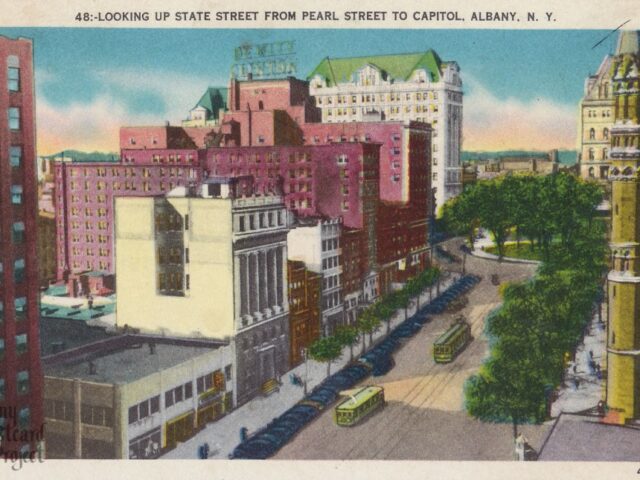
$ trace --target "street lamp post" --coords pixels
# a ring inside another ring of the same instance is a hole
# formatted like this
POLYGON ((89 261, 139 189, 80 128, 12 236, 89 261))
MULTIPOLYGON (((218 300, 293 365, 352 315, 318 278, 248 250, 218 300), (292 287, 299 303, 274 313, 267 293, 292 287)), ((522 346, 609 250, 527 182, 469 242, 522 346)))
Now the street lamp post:
POLYGON ((306 348, 302 348, 302 354, 304 358, 305 364, 305 374, 303 386, 303 392, 306 397, 307 393, 308 373, 308 357, 307 350, 306 348))

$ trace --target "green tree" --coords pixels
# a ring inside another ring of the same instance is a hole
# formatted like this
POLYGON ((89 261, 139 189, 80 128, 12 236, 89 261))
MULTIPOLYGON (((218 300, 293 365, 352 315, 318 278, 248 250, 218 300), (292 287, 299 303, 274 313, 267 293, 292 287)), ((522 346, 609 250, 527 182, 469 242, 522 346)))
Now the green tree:
POLYGON ((369 334, 369 343, 371 346, 372 340, 372 335, 375 330, 379 327, 380 321, 379 317, 376 316, 371 306, 363 310, 357 320, 357 327, 360 332, 362 332, 362 354, 366 350, 365 339, 365 334, 369 334))
POLYGON ((337 328, 335 336, 338 340, 342 346, 349 346, 350 350, 350 361, 354 360, 353 359, 353 346, 358 342, 359 338, 359 334, 357 328, 351 325, 345 325, 337 328))
POLYGON ((341 355, 342 346, 339 340, 333 336, 321 338, 312 343, 309 348, 309 357, 316 361, 327 364, 327 378, 330 374, 330 369, 331 363, 340 357, 341 355))

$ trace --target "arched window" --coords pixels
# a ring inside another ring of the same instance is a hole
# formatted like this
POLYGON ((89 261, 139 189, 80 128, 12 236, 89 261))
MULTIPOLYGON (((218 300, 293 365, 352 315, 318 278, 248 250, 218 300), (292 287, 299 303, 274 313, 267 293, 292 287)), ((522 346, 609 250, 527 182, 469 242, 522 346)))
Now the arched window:
POLYGON ((590 177, 594 177, 594 168, 592 167, 590 167, 588 171, 589 178, 590 177))
POLYGON ((590 148, 588 152, 589 160, 594 160, 595 158, 595 152, 593 148, 590 148))
POLYGON ((264 107, 263 101, 259 101, 258 104, 258 109, 263 111, 264 107))
POLYGON ((593 128, 591 128, 589 132, 589 138, 590 140, 594 140, 595 138, 595 129, 593 128))
POLYGON ((606 140, 610 139, 609 138, 609 130, 608 128, 604 128, 603 133, 603 138, 606 140))
POLYGON ((609 153, 607 148, 604 148, 602 152, 602 159, 605 160, 609 158, 609 153))

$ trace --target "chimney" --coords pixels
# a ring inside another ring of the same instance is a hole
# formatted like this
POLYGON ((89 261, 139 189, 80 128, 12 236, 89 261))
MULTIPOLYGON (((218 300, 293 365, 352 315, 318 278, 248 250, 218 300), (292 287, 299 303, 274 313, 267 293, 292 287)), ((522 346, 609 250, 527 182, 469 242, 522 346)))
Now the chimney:
POLYGON ((170 121, 168 120, 165 121, 165 126, 168 127, 170 126, 170 121))
POLYGON ((93 361, 89 361, 88 364, 89 371, 89 375, 95 375, 97 372, 96 366, 94 362, 93 361))
POLYGON ((149 345, 149 351, 150 355, 154 355, 156 352, 156 344, 153 342, 149 342, 148 347, 149 345))

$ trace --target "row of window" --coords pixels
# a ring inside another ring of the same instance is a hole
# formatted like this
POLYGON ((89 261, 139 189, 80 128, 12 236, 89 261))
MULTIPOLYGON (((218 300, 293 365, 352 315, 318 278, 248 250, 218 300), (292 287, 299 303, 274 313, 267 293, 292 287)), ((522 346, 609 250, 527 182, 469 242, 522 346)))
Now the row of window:
MULTIPOLYGON (((597 110, 588 110, 587 113, 587 117, 592 118, 597 118, 598 114, 597 110)), ((611 115, 611 111, 609 110, 602 110, 601 113, 601 117, 605 118, 609 118, 611 115)))
POLYGON ((340 256, 331 256, 333 257, 324 258, 322 261, 322 269, 325 270, 338 267, 339 265, 340 260, 340 256))
MULTIPOLYGON (((91 425, 111 427, 114 425, 114 418, 113 409, 109 407, 96 406, 83 404, 81 406, 81 423, 91 425)), ((72 402, 58 400, 44 399, 44 414, 46 418, 61 420, 70 422, 74 421, 74 407, 72 402)))
MULTIPOLYGON (((27 406, 18 410, 17 421, 17 425, 20 430, 28 430, 30 422, 30 410, 27 406)), ((7 422, 6 417, 0 417, 0 444, 4 435, 4 431, 6 427, 7 422)), ((1 379, 0 380, 0 385, 4 385, 1 379)))
MULTIPOLYGON (((75 256, 85 255, 88 256, 95 256, 94 249, 89 246, 83 250, 77 247, 72 247, 72 254, 75 256)), ((98 248, 98 256, 105 257, 110 255, 110 250, 103 248, 98 248)))
MULTIPOLYGON (((94 187, 89 181, 85 181, 84 187, 84 191, 92 190, 103 191, 107 189, 110 185, 113 191, 119 191, 123 190, 128 191, 137 191, 139 187, 143 191, 147 192, 151 191, 152 183, 145 181, 139 183, 132 181, 127 181, 123 182, 115 181, 111 184, 107 182, 101 181, 96 182, 94 187)), ((172 190, 179 184, 175 182, 160 182, 159 187, 160 191, 172 190)), ((75 191, 80 190, 80 186, 78 182, 72 181, 70 184, 71 191, 75 191)))
POLYGON ((342 274, 338 274, 340 275, 330 275, 324 278, 323 281, 323 290, 329 289, 340 286, 342 283, 342 274))
POLYGON ((325 310, 341 305, 342 301, 342 295, 340 291, 337 291, 323 296, 322 309, 325 310))
POLYGON ((238 232, 252 231, 261 228, 267 228, 284 225, 284 219, 282 209, 275 212, 261 212, 252 214, 240 215, 237 216, 238 222, 238 232))
POLYGON ((322 243, 322 252, 325 252, 329 250, 334 250, 339 248, 340 247, 339 240, 338 238, 334 238, 332 239, 323 240, 322 243))
MULTIPOLYGON (((18 395, 24 395, 29 393, 29 372, 25 370, 23 371, 19 371, 16 376, 16 388, 18 395)), ((0 378, 0 401, 4 401, 6 393, 5 394, 6 387, 4 378, 0 378)))
MULTIPOLYGON (((20 334, 15 336, 16 346, 16 353, 19 355, 23 354, 27 352, 28 348, 27 334, 20 334)), ((5 345, 5 340, 2 338, 0 338, 0 360, 4 359, 5 345)))
MULTIPOLYGON (((137 172, 140 171, 142 178, 149 178, 153 176, 151 172, 157 172, 159 177, 179 177, 184 176, 187 171, 186 167, 172 167, 167 169, 163 167, 157 168, 151 168, 143 167, 142 169, 126 167, 111 167, 110 177, 117 177, 124 176, 125 178, 138 176, 137 172)), ((82 172, 83 177, 90 177, 94 174, 98 177, 107 177, 109 170, 105 167, 99 167, 95 168, 89 167, 71 168, 68 175, 72 178, 78 178, 82 172)), ((191 168, 188 171, 188 176, 192 178, 195 177, 195 170, 191 168)))
MULTIPOLYGON (((414 94, 410 93, 406 93, 403 95, 399 92, 394 93, 382 94, 363 94, 359 95, 361 104, 362 103, 393 101, 401 101, 402 97, 404 96, 405 101, 410 101, 414 100, 419 101, 438 100, 438 92, 418 92, 414 94)), ((358 104, 358 95, 341 95, 333 96, 329 95, 327 96, 316 96, 318 106, 319 105, 331 105, 335 102, 337 104, 347 104, 349 99, 351 104, 358 104)))
MULTIPOLYGON (((589 131, 589 140, 595 140, 596 138, 596 130, 592 127, 589 131)), ((608 128, 604 128, 602 132, 602 139, 604 140, 608 140, 609 138, 609 130, 608 128)))
MULTIPOLYGON (((14 261, 14 273, 13 271, 14 281, 17 283, 25 281, 25 260, 20 258, 14 261)), ((0 261, 0 285, 2 282, 3 265, 0 261)), ((2 317, 2 303, 0 300, 0 321, 2 317)), ((18 299, 15 301, 18 302, 18 299)))
MULTIPOLYGON (((197 378, 196 383, 198 395, 212 390, 221 391, 225 389, 225 375, 228 382, 231 378, 231 365, 227 365, 224 374, 220 369, 197 378)), ((128 413, 128 423, 131 424, 148 417, 160 411, 160 395, 156 395, 137 404, 130 407, 128 413)), ((193 382, 190 381, 171 389, 167 390, 164 395, 165 403, 164 407, 167 408, 185 400, 193 398, 193 382)))

